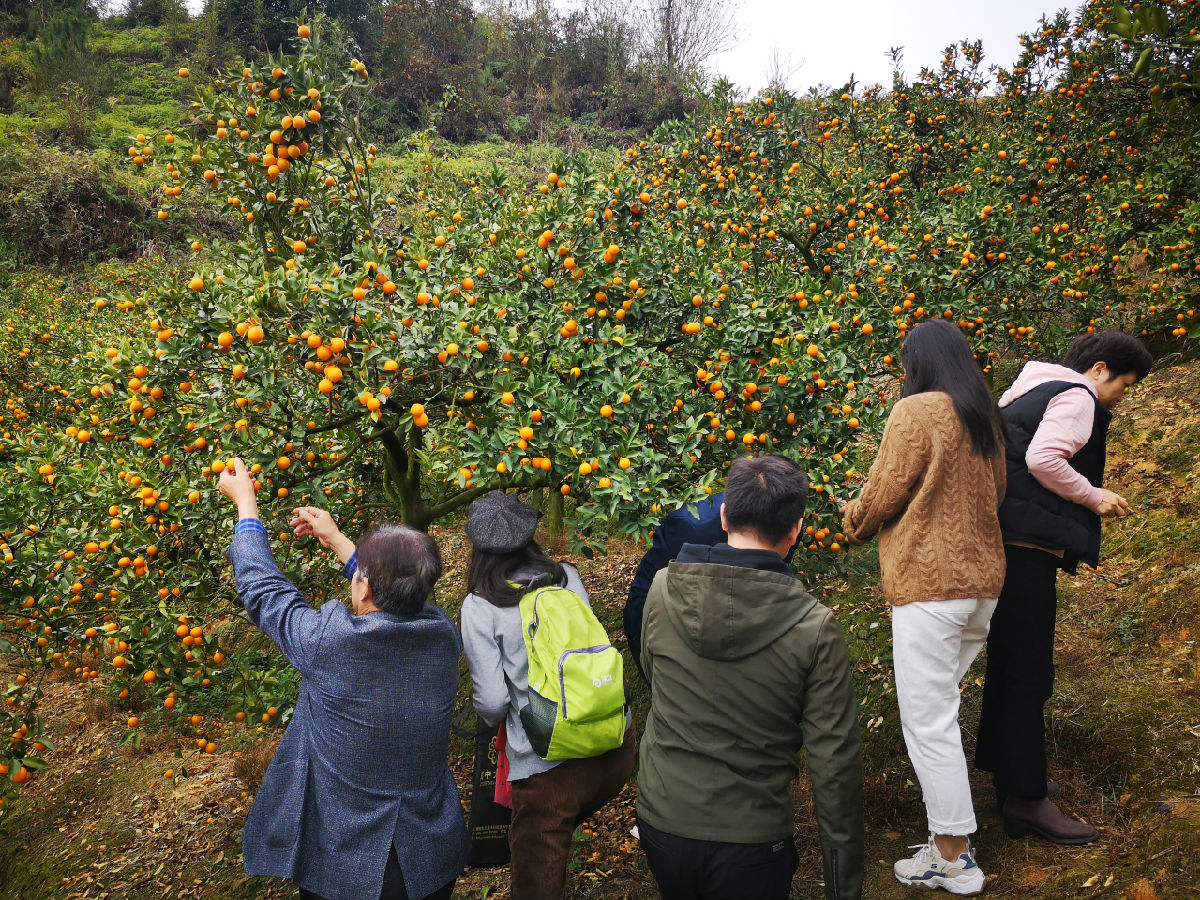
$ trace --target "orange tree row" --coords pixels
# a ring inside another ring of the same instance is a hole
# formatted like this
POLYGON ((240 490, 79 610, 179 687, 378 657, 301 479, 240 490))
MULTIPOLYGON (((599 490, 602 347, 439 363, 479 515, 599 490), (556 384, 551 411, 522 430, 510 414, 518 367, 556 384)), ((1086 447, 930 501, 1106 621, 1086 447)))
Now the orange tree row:
POLYGON ((884 90, 853 87, 812 98, 764 97, 716 119, 667 125, 608 168, 585 156, 563 157, 533 192, 496 173, 476 178, 437 177, 388 197, 373 177, 374 150, 360 137, 355 100, 368 75, 314 24, 299 23, 297 51, 201 83, 187 128, 132 141, 130 161, 163 178, 162 219, 185 190, 211 198, 242 231, 238 243, 197 236, 187 271, 153 271, 83 307, 76 296, 11 319, 8 343, 30 366, 7 390, 3 440, 3 642, 25 662, 5 697, 8 777, 40 764, 35 682, 50 664, 88 678, 107 671, 113 691, 170 717, 213 705, 231 716, 283 721, 290 691, 276 662, 248 637, 219 574, 229 525, 211 478, 235 452, 254 465, 286 567, 307 580, 314 562, 290 548, 281 519, 297 501, 328 504, 350 528, 390 515, 423 528, 492 488, 542 488, 573 496, 579 540, 609 529, 644 535, 665 510, 710 491, 730 459, 743 452, 786 452, 805 460, 815 496, 800 566, 812 574, 841 549, 834 501, 853 479, 847 456, 857 434, 878 429, 904 333, 923 318, 940 315, 960 324, 984 363, 1055 351, 1078 329, 1114 325, 1182 339, 1194 330, 1196 191, 1195 141, 1176 126, 1195 113, 1190 92, 1196 14, 1183 3, 1126 19, 1097 3, 1026 36, 1024 55, 988 95, 977 45, 951 47, 939 66, 884 90))

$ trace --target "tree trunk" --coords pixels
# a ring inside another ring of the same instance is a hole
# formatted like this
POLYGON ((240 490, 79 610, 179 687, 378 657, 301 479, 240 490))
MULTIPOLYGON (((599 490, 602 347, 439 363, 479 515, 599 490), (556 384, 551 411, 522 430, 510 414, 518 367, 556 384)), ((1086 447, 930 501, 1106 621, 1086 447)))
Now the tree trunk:
POLYGON ((676 22, 674 13, 675 0, 666 0, 666 32, 668 67, 670 71, 674 72, 676 68, 675 26, 676 22))
POLYGON ((420 440, 419 429, 414 428, 408 433, 408 447, 394 430, 380 434, 380 440, 386 450, 385 465, 393 485, 400 510, 400 521, 421 531, 427 531, 433 520, 420 490, 420 464, 416 453, 420 440))
POLYGON ((564 498, 560 491, 547 487, 547 498, 546 531, 553 538, 561 537, 564 532, 564 498))

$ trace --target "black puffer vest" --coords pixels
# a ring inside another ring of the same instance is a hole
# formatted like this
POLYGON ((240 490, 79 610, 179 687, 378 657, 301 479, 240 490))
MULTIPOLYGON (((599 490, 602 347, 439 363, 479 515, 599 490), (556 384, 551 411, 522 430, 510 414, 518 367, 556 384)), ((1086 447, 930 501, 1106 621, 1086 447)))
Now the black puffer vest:
MULTIPOLYGON (((1038 386, 1001 410, 1009 431, 1006 449, 1007 487, 1005 499, 999 511, 1000 526, 1006 543, 1027 543, 1048 549, 1065 551, 1062 568, 1074 574, 1080 560, 1093 567, 1098 566, 1101 531, 1100 517, 1088 508, 1064 499, 1041 485, 1029 472, 1025 459, 1029 446, 1051 400, 1068 389, 1088 390, 1084 385, 1066 381, 1052 381, 1038 386)), ((1091 394, 1095 407, 1093 429, 1088 443, 1067 462, 1097 488, 1102 485, 1106 459, 1106 438, 1112 414, 1091 394)))

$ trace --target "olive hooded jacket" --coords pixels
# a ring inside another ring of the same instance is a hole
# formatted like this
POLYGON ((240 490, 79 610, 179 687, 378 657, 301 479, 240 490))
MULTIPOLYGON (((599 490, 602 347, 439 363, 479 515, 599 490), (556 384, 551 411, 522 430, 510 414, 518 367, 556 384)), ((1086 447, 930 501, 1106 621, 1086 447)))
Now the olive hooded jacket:
POLYGON ((790 783, 799 771, 798 752, 804 747, 812 780, 824 865, 827 898, 859 897, 863 879, 863 829, 861 747, 856 702, 845 639, 833 613, 808 594, 781 558, 774 552, 687 544, 668 568, 658 573, 648 595, 642 627, 642 661, 653 695, 641 747, 638 781, 638 816, 656 829, 685 838, 730 843, 768 843, 792 837, 795 825, 790 783))

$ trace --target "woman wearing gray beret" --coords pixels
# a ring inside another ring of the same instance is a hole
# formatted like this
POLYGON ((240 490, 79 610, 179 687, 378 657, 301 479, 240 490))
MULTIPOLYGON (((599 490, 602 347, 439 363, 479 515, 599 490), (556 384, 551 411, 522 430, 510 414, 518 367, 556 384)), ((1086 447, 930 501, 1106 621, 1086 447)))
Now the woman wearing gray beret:
POLYGON ((599 756, 554 762, 542 759, 534 752, 518 714, 528 701, 528 659, 522 629, 519 601, 531 589, 547 586, 567 587, 588 603, 588 595, 574 567, 549 559, 534 540, 538 512, 514 497, 495 490, 471 505, 465 529, 472 546, 467 593, 460 612, 463 643, 473 682, 473 702, 478 715, 491 726, 504 721, 513 813, 509 834, 511 857, 511 898, 562 898, 573 830, 618 794, 631 775, 634 752, 634 730, 630 718, 622 746, 599 756))

